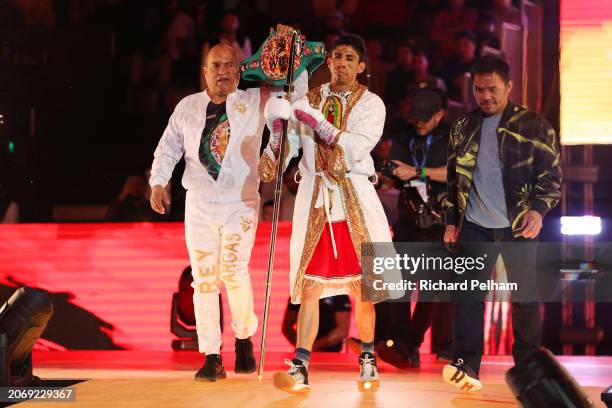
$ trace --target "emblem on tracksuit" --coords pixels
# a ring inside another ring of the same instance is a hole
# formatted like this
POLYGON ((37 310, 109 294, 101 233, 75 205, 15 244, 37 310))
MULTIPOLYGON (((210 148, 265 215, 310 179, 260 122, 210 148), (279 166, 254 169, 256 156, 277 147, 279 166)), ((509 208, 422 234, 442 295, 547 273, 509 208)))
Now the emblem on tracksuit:
POLYGON ((233 108, 236 111, 242 114, 246 113, 247 108, 246 106, 243 102, 239 101, 238 101, 234 103, 233 108))
POLYGON ((253 222, 251 219, 243 217, 241 217, 241 225, 243 232, 247 232, 251 227, 253 222))

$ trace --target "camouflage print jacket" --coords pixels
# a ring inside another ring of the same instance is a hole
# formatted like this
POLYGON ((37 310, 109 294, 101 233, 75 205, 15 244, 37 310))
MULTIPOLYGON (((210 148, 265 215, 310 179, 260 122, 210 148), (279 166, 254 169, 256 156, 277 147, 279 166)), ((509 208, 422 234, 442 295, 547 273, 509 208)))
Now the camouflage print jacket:
MULTIPOLYGON (((532 208, 543 216, 560 201, 562 174, 558 144, 554 130, 546 120, 536 113, 509 102, 503 113, 497 131, 499 150, 508 215, 514 234, 518 235, 519 221, 523 214, 532 208)), ((478 153, 483 115, 482 110, 478 109, 462 116, 454 122, 451 128, 448 155, 448 195, 445 203, 446 225, 456 225, 461 228, 463 221, 478 153)))

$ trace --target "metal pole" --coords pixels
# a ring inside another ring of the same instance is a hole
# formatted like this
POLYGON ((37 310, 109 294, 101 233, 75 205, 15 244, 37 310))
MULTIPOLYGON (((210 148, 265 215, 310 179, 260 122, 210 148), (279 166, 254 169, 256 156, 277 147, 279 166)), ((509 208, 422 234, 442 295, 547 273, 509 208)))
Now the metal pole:
MULTIPOLYGON (((274 205, 269 255, 263 320, 262 327, 260 357, 258 371, 258 377, 260 381, 263 379, 266 335, 267 329, 271 291, 272 274, 275 254, 275 247, 280 206, 280 202, 282 186, 282 176, 284 168, 285 146, 285 141, 287 137, 288 125, 288 119, 283 124, 283 128, 281 136, 279 153, 277 160, 278 165, 277 170, 275 186, 274 205)), ((287 76, 287 82, 285 86, 286 98, 291 102, 291 93, 293 84, 295 48, 296 32, 291 35, 290 53, 287 76)))

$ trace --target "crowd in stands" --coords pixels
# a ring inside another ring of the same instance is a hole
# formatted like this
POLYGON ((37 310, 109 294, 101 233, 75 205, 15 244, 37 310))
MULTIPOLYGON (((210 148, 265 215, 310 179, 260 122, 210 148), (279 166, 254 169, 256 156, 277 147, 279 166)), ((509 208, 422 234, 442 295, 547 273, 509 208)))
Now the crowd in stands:
MULTIPOLYGON (((367 40, 368 68, 358 79, 386 101, 388 121, 410 111, 410 95, 424 87, 437 89, 445 93, 451 101, 461 102, 464 84, 464 74, 469 71, 474 60, 486 47, 499 48, 501 23, 521 24, 521 13, 511 0, 364 0, 287 2, 278 0, 243 1, 183 0, 38 0, 36 8, 29 1, 9 0, 0 5, 0 27, 52 27, 64 29, 95 24, 101 31, 108 30, 113 38, 115 57, 120 62, 126 82, 121 84, 126 112, 168 115, 181 98, 206 88, 201 70, 208 49, 218 43, 230 44, 242 60, 256 51, 274 24, 279 21, 301 30, 309 40, 323 41, 328 45, 343 32, 357 32, 367 40)), ((329 81, 329 70, 323 66, 310 79, 310 87, 329 81)), ((281 218, 286 220, 291 211, 285 207, 281 218)), ((242 81, 240 87, 258 85, 242 81)), ((272 197, 262 193, 263 203, 272 197)), ((111 209, 116 210, 119 201, 115 200, 111 209)), ((108 217, 116 219, 111 210, 108 217)), ((160 135, 150 135, 154 139, 160 135)))

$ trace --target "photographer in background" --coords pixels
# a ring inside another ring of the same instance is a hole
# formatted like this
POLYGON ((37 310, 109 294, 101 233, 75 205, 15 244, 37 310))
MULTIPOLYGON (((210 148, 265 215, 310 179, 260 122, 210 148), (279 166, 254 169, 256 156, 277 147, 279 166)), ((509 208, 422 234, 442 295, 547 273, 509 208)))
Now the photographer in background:
MULTIPOLYGON (((409 105, 407 109, 402 109, 403 115, 390 124, 386 133, 393 140, 388 163, 381 171, 394 178, 401 192, 398 204, 399 219, 394 226, 394 242, 442 242, 444 234, 444 220, 442 214, 441 203, 446 194, 446 170, 448 142, 450 128, 444 121, 444 102, 438 91, 423 88, 413 96, 405 96, 402 105, 409 105)), ((419 349, 425 333, 433 321, 432 334, 432 351, 441 359, 449 360, 452 340, 452 311, 449 303, 418 302, 411 317, 410 304, 394 302, 386 303, 376 304, 377 317, 376 326, 377 351, 381 359, 399 367, 418 367, 420 363, 419 349)))
POLYGON ((393 165, 389 166, 392 174, 396 179, 402 193, 398 203, 400 219, 394 226, 395 242, 436 242, 442 240, 444 231, 441 203, 446 193, 446 169, 449 127, 444 121, 445 111, 442 98, 437 92, 430 89, 422 89, 412 99, 412 108, 403 127, 390 128, 392 143, 389 159, 393 165), (435 214, 431 216, 429 221, 420 220, 416 213, 419 209, 418 197, 414 196, 407 187, 413 187, 419 192, 424 204, 428 204, 435 214))

